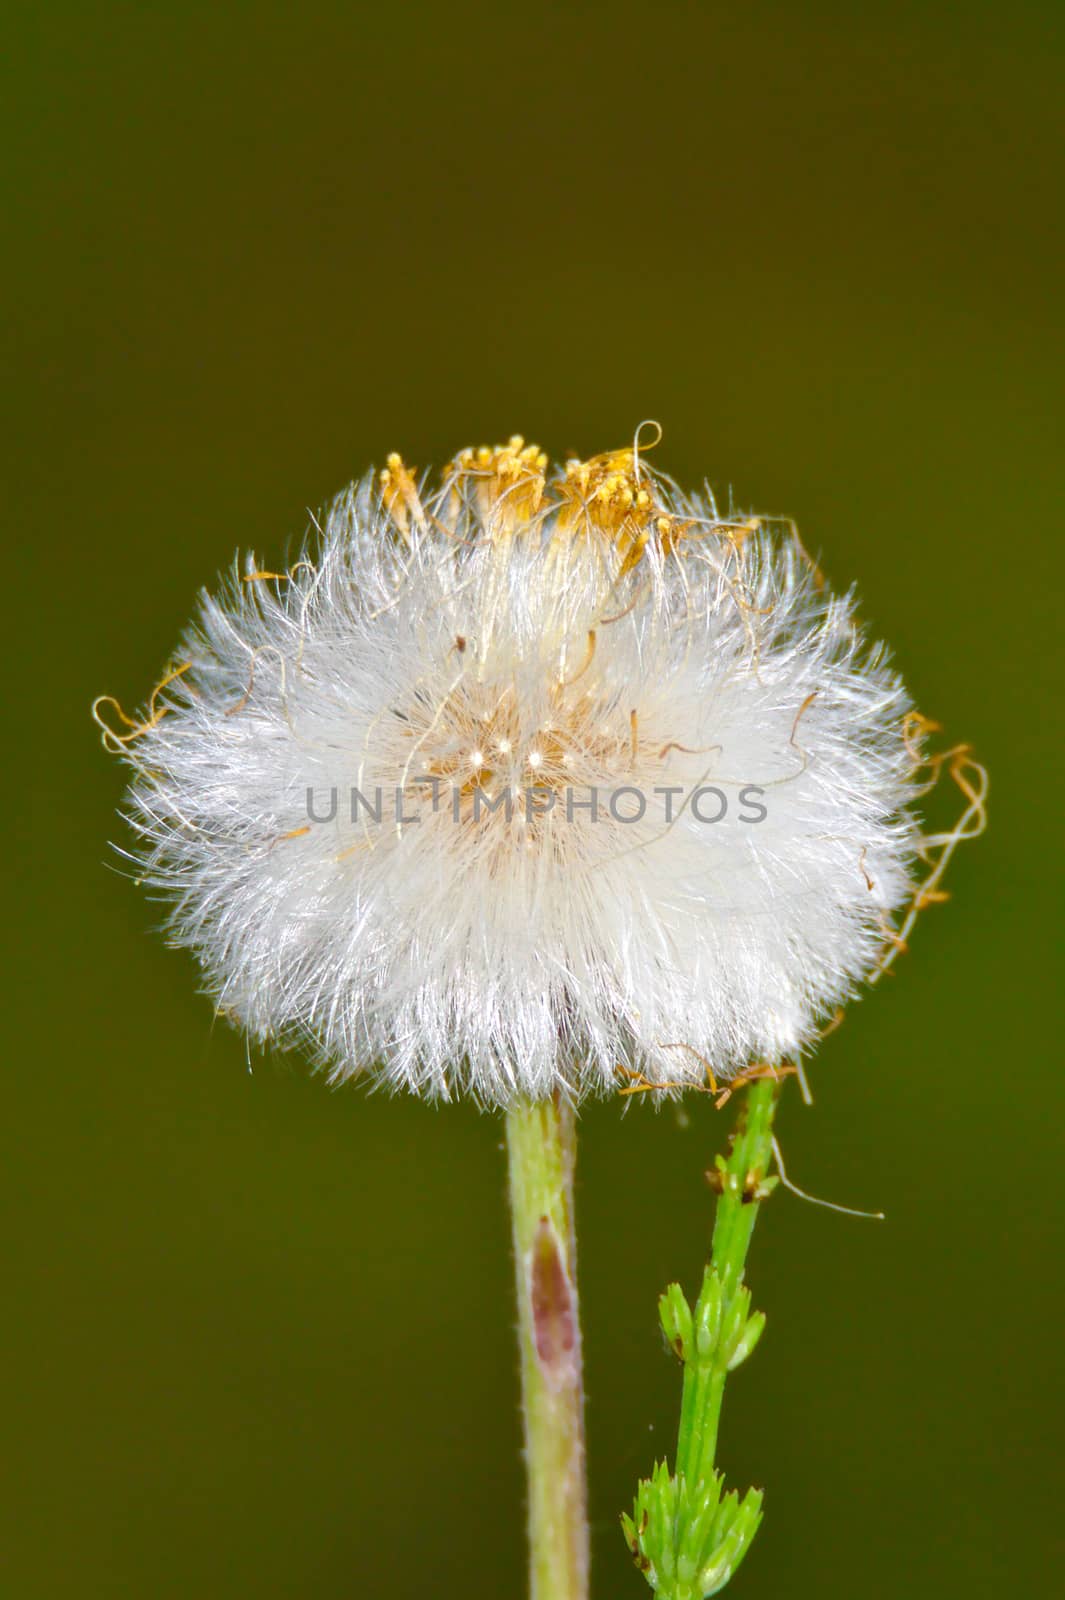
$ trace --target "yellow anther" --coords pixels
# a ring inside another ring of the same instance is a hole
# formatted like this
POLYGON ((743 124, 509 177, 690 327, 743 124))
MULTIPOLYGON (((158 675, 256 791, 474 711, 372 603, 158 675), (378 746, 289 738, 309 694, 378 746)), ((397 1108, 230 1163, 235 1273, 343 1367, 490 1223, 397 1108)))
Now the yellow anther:
POLYGON ((409 541, 409 529, 411 521, 421 530, 426 526, 426 520, 412 472, 406 466, 398 453, 393 452, 386 459, 386 467, 379 473, 379 483, 382 502, 386 511, 403 537, 409 541))
POLYGON ((559 528, 581 534, 600 533, 615 545, 623 558, 618 576, 623 576, 638 564, 644 553, 657 511, 654 490, 632 449, 605 453, 585 461, 572 460, 567 463, 564 477, 559 487, 562 504, 559 516, 559 528))
POLYGON ((464 479, 471 479, 473 492, 483 522, 493 536, 511 535, 523 524, 535 517, 542 503, 548 457, 535 445, 526 445, 523 435, 515 434, 503 445, 462 449, 447 468, 447 478, 457 489, 464 479))

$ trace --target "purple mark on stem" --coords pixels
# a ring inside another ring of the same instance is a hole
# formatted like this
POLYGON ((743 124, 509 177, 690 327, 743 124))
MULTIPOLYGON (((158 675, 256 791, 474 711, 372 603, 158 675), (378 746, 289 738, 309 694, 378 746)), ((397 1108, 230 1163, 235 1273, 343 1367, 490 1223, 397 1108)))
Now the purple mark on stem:
POLYGON ((571 1369, 578 1338, 573 1292, 555 1229, 547 1216, 541 1216, 536 1230, 531 1253, 531 1301, 534 1339, 538 1357, 545 1370, 556 1373, 556 1381, 571 1369))

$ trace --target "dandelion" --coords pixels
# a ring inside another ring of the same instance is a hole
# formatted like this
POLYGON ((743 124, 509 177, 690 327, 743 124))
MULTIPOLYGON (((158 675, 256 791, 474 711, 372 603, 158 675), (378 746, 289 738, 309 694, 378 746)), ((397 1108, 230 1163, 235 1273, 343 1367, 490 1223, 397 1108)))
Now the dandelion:
POLYGON ((341 496, 327 515, 321 545, 277 578, 247 562, 218 597, 206 597, 171 678, 138 728, 112 736, 137 769, 129 806, 140 841, 138 876, 173 901, 172 937, 198 954, 218 1009, 258 1039, 306 1045, 336 1080, 367 1071, 423 1095, 472 1094, 485 1103, 616 1091, 619 1069, 647 1084, 691 1084, 796 1055, 881 958, 886 920, 907 900, 919 836, 904 808, 913 793, 913 756, 901 734, 909 702, 882 649, 863 642, 850 599, 829 595, 794 539, 719 516, 711 498, 686 498, 632 452, 601 457, 549 476, 542 454, 516 440, 502 450, 461 453, 429 498, 399 461, 341 496))
POLYGON ((195 951, 217 1009, 259 1041, 302 1046, 335 1082, 358 1076, 444 1100, 462 1093, 508 1112, 522 1332, 536 1594, 584 1594, 580 1372, 570 1190, 573 1106, 585 1096, 628 1090, 667 1096, 786 1070, 884 959, 914 899, 924 842, 910 808, 924 775, 920 720, 883 648, 862 636, 851 597, 831 594, 790 526, 721 514, 709 491, 690 496, 648 465, 639 437, 631 448, 556 467, 524 440, 459 453, 433 485, 396 457, 336 498, 315 540, 289 569, 272 573, 248 556, 201 611, 140 719, 98 701, 104 741, 134 768, 128 800, 137 877, 169 902, 172 940, 195 951))

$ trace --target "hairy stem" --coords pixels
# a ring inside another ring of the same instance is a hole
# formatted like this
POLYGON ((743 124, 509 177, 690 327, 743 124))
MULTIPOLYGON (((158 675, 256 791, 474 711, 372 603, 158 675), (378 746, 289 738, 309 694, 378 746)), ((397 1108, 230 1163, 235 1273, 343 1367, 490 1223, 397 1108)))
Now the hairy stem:
POLYGON ((588 1542, 583 1425, 583 1387, 577 1291, 573 1191, 575 1135, 573 1107, 553 1101, 519 1102, 505 1114, 516 1277, 528 1502, 531 1600, 585 1600, 588 1592, 588 1542))

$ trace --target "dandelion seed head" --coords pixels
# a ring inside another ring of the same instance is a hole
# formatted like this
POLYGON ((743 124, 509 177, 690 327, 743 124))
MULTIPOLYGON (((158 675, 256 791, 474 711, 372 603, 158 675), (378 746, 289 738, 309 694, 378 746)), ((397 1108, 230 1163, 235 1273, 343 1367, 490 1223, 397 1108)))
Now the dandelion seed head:
POLYGON ((127 808, 137 835, 137 876, 169 901, 171 935, 198 955, 215 1005, 257 1039, 302 1045, 335 1081, 362 1074, 420 1093, 503 1104, 518 1095, 612 1093, 624 1072, 653 1085, 693 1084, 794 1057, 875 969, 894 915, 910 898, 917 847, 911 705, 882 648, 863 639, 850 597, 831 594, 789 530, 720 516, 710 494, 686 495, 631 448, 556 467, 518 435, 503 446, 460 451, 434 488, 396 456, 336 498, 315 541, 287 574, 267 575, 250 559, 203 601, 169 676, 141 718, 104 736, 135 768, 127 808))

